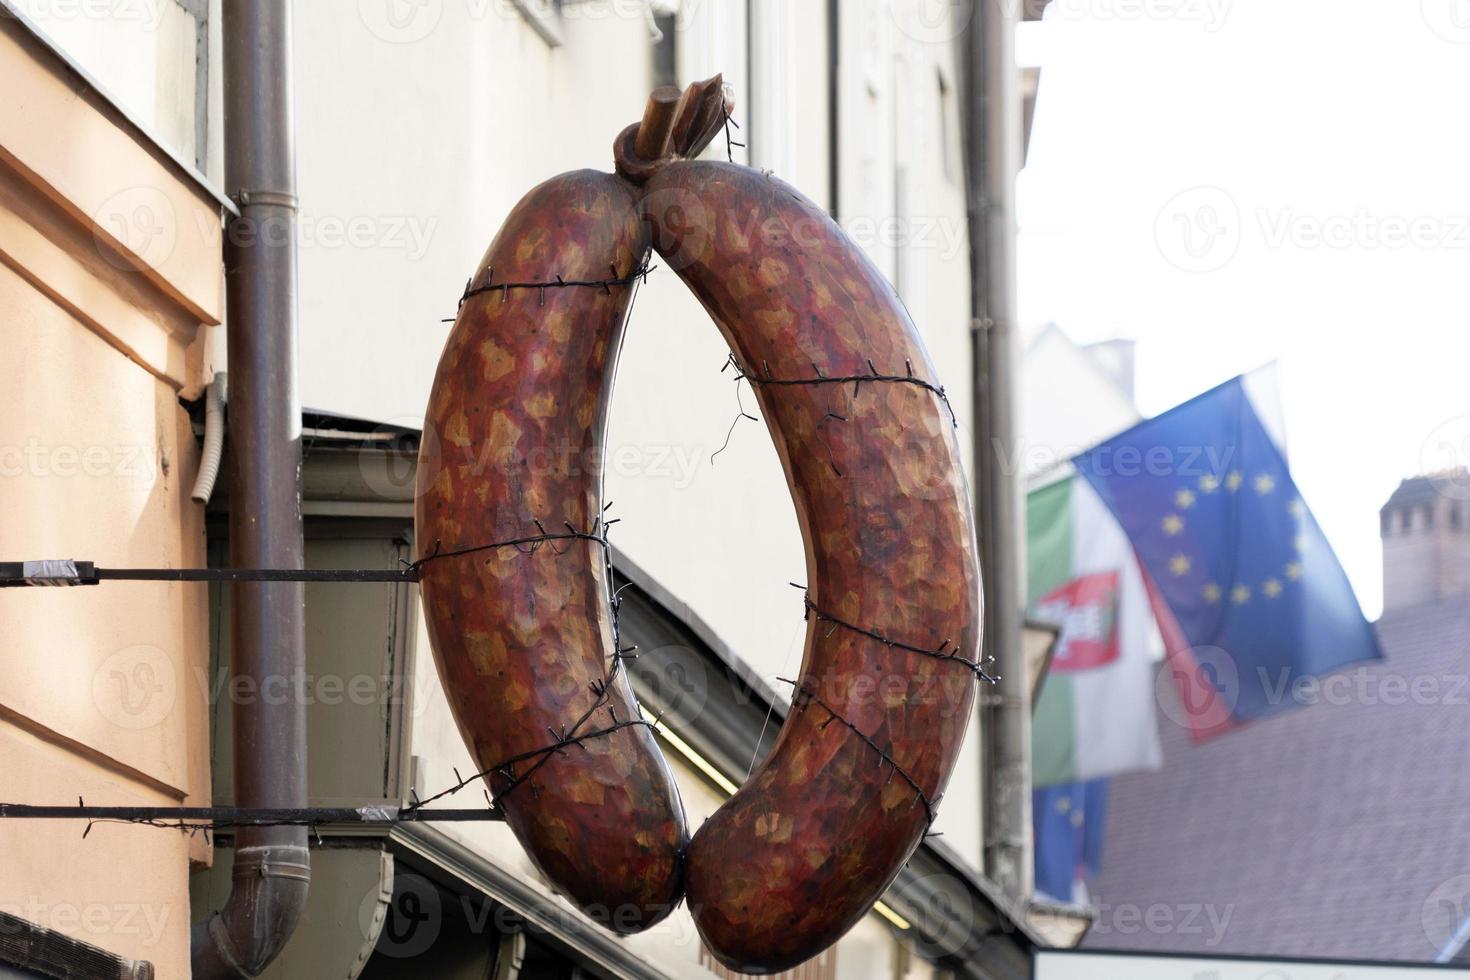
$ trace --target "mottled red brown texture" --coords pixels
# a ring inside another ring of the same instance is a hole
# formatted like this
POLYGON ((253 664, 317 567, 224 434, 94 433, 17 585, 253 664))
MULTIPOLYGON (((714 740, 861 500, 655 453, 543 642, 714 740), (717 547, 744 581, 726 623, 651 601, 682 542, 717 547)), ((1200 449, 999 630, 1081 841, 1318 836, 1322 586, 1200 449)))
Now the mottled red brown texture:
MULTIPOLYGON (((613 375, 633 286, 615 285, 481 292, 464 301, 441 358, 427 414, 418 474, 416 533, 420 556, 538 534, 537 520, 548 532, 597 531, 601 502, 601 456, 613 375)), ((482 768, 544 747, 561 735, 581 734, 640 717, 623 669, 616 669, 604 704, 592 688, 612 670, 614 642, 603 547, 581 539, 505 548, 431 559, 421 568, 421 588, 432 648, 461 733, 482 768), (596 706, 580 729, 571 726, 596 706)), ((647 726, 633 725, 561 750, 525 778, 535 759, 512 767, 518 786, 503 772, 489 779, 511 827, 544 874, 594 918, 619 932, 636 932, 665 916, 680 899, 686 829, 677 789, 647 726)), ((581 170, 552 179, 532 190, 512 211, 481 263, 471 284, 615 279, 637 271, 647 254, 647 238, 628 186, 611 175, 581 170)))
MULTIPOLYGON (((787 473, 806 545, 811 602, 832 616, 924 649, 946 648, 972 661, 978 659, 981 610, 977 550, 959 449, 949 410, 936 394, 911 383, 874 381, 855 385, 752 385, 787 473)), ((723 963, 743 973, 784 970, 820 952, 853 926, 891 882, 927 830, 927 811, 919 794, 877 751, 818 704, 798 700, 769 756, 738 793, 697 830, 688 853, 688 899, 703 940, 723 963)), ((852 241, 818 208, 784 182, 748 168, 721 163, 678 161, 663 165, 646 184, 643 205, 659 251, 702 301, 750 374, 789 379, 867 374, 906 375, 938 382, 913 324, 893 290, 852 241)), ((898 649, 813 616, 799 683, 886 751, 932 801, 940 796, 952 770, 972 711, 975 679, 968 666, 898 649)))

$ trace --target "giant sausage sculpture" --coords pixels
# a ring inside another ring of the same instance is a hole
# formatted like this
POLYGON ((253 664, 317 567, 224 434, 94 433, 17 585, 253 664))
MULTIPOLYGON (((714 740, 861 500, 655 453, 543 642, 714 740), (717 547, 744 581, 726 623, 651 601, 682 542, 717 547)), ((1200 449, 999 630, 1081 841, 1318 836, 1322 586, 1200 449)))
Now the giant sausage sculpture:
POLYGON ((687 836, 676 786, 636 705, 620 656, 610 604, 600 463, 612 379, 632 289, 648 253, 647 238, 629 185, 611 175, 582 170, 551 179, 530 192, 511 212, 470 283, 439 365, 426 418, 418 475, 416 523, 423 605, 438 669, 465 742, 479 763, 509 824, 543 873, 593 918, 620 933, 638 932, 673 910, 682 894, 682 853, 687 836))
POLYGON ((894 291, 853 242, 822 210, 779 179, 743 166, 691 160, 722 125, 728 108, 717 77, 679 93, 656 92, 644 119, 616 141, 617 177, 581 171, 543 184, 516 207, 472 281, 434 383, 420 468, 417 526, 425 607, 436 658, 463 735, 482 764, 512 827, 546 875, 587 910, 624 909, 618 931, 633 932, 659 919, 684 886, 700 935, 721 963, 747 973, 771 973, 799 964, 835 941, 873 906, 929 829, 956 760, 973 704, 982 618, 977 550, 952 414, 915 327, 894 291), (711 314, 758 399, 786 473, 807 550, 806 652, 786 721, 767 759, 686 845, 677 793, 619 669, 597 483, 582 469, 544 460, 555 446, 598 451, 630 283, 651 239, 654 246, 711 314))

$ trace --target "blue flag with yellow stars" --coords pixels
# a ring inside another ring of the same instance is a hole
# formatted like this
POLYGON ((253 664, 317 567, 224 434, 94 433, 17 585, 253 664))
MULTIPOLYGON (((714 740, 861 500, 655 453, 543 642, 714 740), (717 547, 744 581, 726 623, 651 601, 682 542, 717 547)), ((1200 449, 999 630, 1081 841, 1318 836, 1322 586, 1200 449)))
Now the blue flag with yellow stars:
POLYGON ((1237 377, 1159 416, 1143 422, 1073 459, 1079 473, 1092 485, 1128 535, 1147 578, 1179 695, 1180 720, 1201 740, 1292 705, 1303 681, 1382 654, 1344 571, 1293 482, 1283 452, 1262 424, 1244 377, 1237 377))
POLYGON ((1035 886, 1037 891, 1063 903, 1086 904, 1084 878, 1100 872, 1104 837, 1109 778, 1102 778, 1090 781, 1046 787, 1033 791, 1033 815, 1035 886))

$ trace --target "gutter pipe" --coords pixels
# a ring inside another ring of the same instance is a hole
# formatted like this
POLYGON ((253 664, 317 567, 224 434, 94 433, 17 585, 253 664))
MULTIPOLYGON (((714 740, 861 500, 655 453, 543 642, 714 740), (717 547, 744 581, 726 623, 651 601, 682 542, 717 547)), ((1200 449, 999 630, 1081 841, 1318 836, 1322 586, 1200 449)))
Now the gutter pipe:
POLYGON ((1017 452, 1017 409, 1020 362, 1016 319, 1015 186, 1020 164, 1021 123, 1015 48, 1016 4, 986 1, 974 5, 959 39, 964 80, 963 129, 966 135, 966 188, 969 217, 974 396, 973 453, 977 475, 976 522, 980 537, 985 603, 984 653, 995 658, 999 680, 989 692, 982 692, 982 786, 985 872, 1013 902, 1028 902, 1032 894, 1030 689, 1023 645, 1023 622, 1025 609, 1024 506, 1017 452))
MULTIPOLYGON (((303 568, 304 553, 301 508, 301 417, 297 373, 297 226, 289 0, 242 0, 223 4, 226 183, 241 212, 228 226, 225 245, 230 390, 230 560, 233 567, 303 568)), ((233 675, 252 678, 256 692, 283 691, 285 696, 256 698, 234 704, 234 806, 299 809, 307 804, 304 678, 304 585, 299 582, 242 582, 232 584, 231 646, 233 675)), ((232 889, 222 909, 194 927, 191 954, 193 980, 257 977, 276 957, 294 932, 302 913, 311 876, 307 829, 298 827, 241 827, 236 831, 232 889)))

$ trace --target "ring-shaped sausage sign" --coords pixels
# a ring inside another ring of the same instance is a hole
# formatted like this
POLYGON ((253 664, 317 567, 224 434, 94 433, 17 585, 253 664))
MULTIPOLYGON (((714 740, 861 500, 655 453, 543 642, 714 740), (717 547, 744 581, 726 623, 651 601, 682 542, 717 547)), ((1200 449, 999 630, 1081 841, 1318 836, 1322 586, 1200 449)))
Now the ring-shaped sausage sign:
POLYGON ((422 596, 434 655, 459 727, 510 826, 545 875, 591 917, 621 934, 646 929, 686 897, 703 941, 721 962, 740 972, 767 973, 790 968, 831 945, 870 909, 923 838, 954 766, 972 709, 979 658, 981 607, 977 548, 952 415, 922 341, 896 293, 854 243, 819 207, 776 177, 733 163, 694 160, 729 117, 719 76, 685 90, 655 92, 644 119, 617 138, 617 175, 584 170, 557 176, 532 190, 510 213, 467 287, 432 388, 418 475, 416 522, 422 596), (677 788, 629 686, 611 590, 599 470, 618 349, 635 285, 653 248, 699 298, 729 344, 736 369, 751 383, 784 467, 807 551, 806 650, 788 716, 766 760, 689 840, 677 788))

